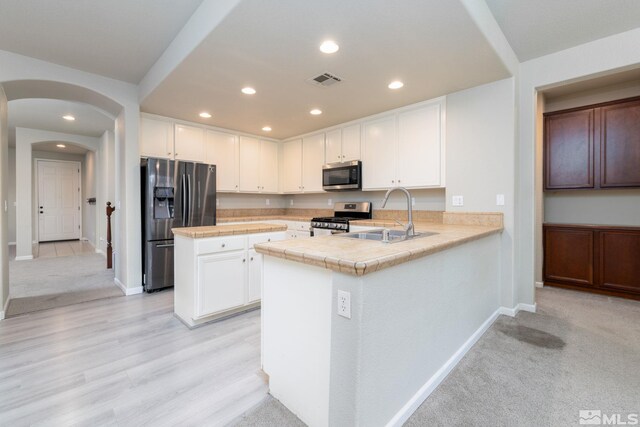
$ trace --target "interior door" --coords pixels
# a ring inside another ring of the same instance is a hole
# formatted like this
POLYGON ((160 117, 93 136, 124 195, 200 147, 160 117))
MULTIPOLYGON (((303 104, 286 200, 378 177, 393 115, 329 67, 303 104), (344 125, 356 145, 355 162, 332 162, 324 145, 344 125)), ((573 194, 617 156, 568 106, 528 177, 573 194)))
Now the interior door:
POLYGON ((65 162, 38 160, 37 164, 38 178, 38 204, 39 242, 62 240, 80 239, 80 182, 79 162, 65 162))

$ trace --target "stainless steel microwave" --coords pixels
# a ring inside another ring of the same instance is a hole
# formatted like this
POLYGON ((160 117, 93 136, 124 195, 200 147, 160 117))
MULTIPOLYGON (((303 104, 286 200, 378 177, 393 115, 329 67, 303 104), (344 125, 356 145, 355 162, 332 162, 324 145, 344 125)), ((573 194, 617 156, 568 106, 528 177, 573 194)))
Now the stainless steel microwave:
POLYGON ((322 169, 323 189, 326 191, 334 191, 357 190, 362 188, 362 163, 358 160, 353 161, 325 164, 322 169))

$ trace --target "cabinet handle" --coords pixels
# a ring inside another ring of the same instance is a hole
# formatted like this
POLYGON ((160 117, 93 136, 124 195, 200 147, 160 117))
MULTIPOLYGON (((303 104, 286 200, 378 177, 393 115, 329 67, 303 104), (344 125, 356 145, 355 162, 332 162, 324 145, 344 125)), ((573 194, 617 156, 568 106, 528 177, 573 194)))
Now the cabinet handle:
POLYGON ((246 261, 246 259, 243 259, 243 263, 247 262, 246 261))
POLYGON ((167 152, 167 155, 171 155, 171 152, 167 152))
POLYGON ((235 185, 235 188, 238 188, 238 185, 235 185))
POLYGON ((255 259, 252 257, 251 256, 250 261, 253 261, 255 259))
POLYGON ((270 238, 266 241, 270 242, 272 240, 270 238))
POLYGON ((221 247, 224 247, 222 248, 226 247, 226 244, 225 243, 222 243, 221 247))
POLYGON ((390 181, 393 183, 395 183, 395 180, 390 181))
POLYGON ((401 180, 398 180, 398 183, 401 183, 401 180))
POLYGON ((176 156, 178 156, 180 154, 176 152, 175 155, 176 156))

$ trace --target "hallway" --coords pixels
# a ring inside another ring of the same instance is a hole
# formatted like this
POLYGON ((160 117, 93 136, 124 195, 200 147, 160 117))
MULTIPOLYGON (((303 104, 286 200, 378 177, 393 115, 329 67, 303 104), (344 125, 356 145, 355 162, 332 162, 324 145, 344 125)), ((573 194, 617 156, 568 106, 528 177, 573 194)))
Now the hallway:
POLYGON ((69 305, 92 300, 122 296, 122 291, 114 283, 114 270, 107 270, 105 258, 95 252, 92 245, 84 241, 45 242, 34 246, 35 260, 23 261, 15 261, 15 247, 10 247, 10 259, 9 268, 11 297, 7 311, 7 318, 30 312, 69 305))

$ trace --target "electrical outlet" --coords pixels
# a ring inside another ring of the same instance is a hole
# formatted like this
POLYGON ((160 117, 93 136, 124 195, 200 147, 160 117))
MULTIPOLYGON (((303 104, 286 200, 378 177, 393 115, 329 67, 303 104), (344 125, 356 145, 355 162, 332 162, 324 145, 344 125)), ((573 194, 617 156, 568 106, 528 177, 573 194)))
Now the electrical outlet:
POLYGON ((332 206, 333 205, 332 200, 330 197, 328 200, 328 206, 332 206))
POLYGON ((411 204, 413 208, 416 204, 416 200, 415 197, 412 197, 411 200, 411 204))
POLYGON ((459 195, 457 196, 452 196, 452 206, 463 206, 464 204, 463 196, 459 195))
POLYGON ((294 203, 293 199, 290 199, 290 206, 293 206, 294 204, 294 203))
POLYGON ((338 298, 338 305, 337 314, 348 319, 352 318, 351 317, 351 311, 350 292, 338 290, 337 294, 338 298))
POLYGON ((270 199, 266 199, 266 205, 269 206, 270 204, 270 199))
POLYGON ((497 194, 496 197, 496 205, 499 206, 504 206, 505 204, 505 198, 504 194, 497 194))

